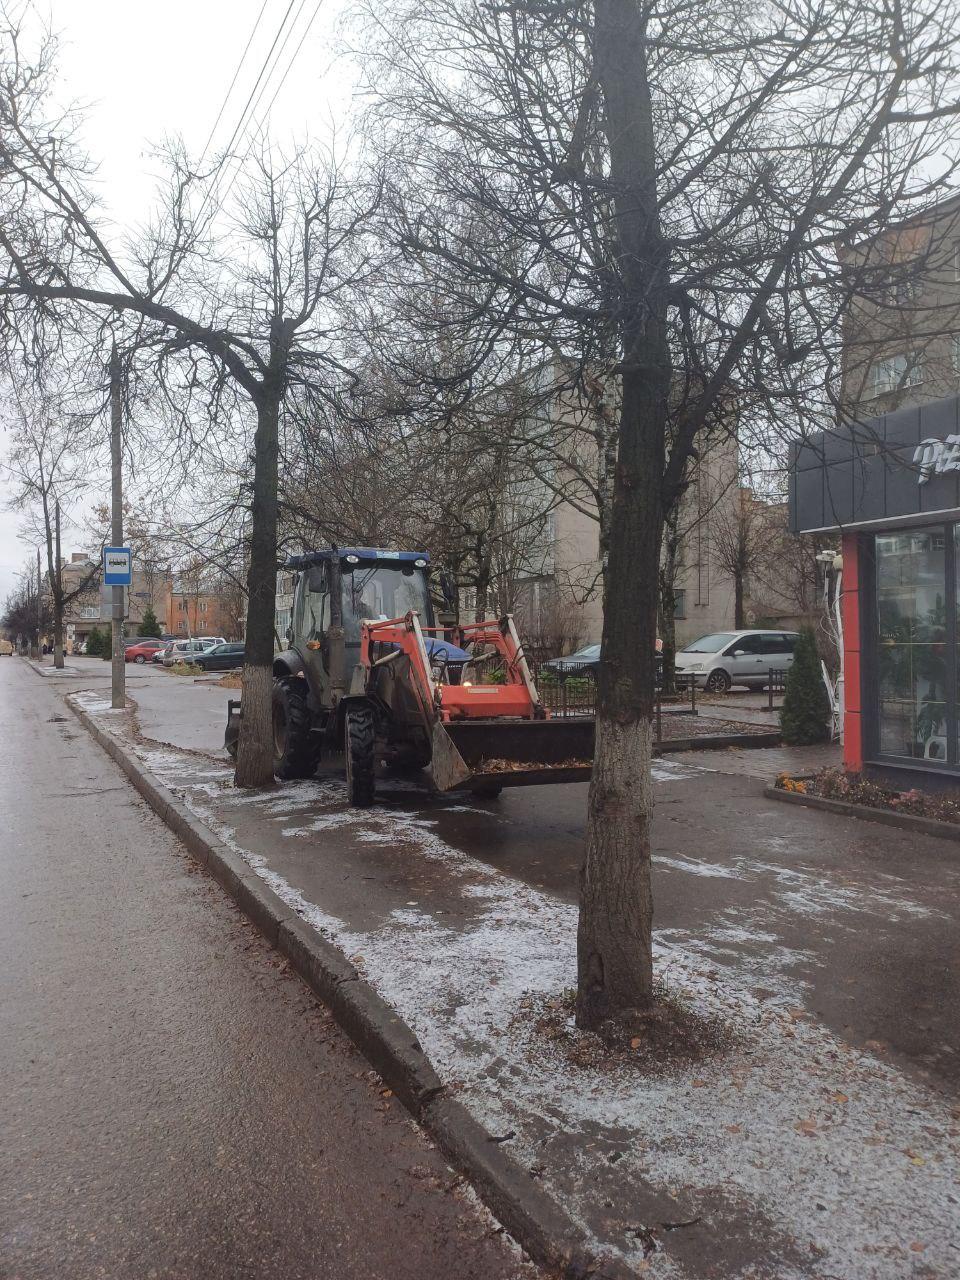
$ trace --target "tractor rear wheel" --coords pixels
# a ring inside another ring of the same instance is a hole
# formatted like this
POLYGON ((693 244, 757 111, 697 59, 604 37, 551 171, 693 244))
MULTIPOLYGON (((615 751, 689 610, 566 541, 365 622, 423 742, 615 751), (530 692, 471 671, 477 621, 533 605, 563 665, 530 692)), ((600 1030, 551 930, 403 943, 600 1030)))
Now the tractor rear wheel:
POLYGON ((304 681, 275 681, 273 692, 273 704, 274 774, 281 779, 309 778, 315 773, 320 756, 320 737, 311 731, 311 720, 306 700, 307 691, 304 681))
POLYGON ((347 782, 349 803, 357 807, 370 807, 374 801, 375 727, 375 718, 371 707, 358 704, 348 707, 345 714, 344 737, 347 782))

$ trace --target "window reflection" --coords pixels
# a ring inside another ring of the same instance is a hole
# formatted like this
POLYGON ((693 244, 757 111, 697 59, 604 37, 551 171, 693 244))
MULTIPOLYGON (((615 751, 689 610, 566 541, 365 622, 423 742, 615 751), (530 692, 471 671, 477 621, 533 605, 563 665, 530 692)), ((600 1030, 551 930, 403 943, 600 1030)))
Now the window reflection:
POLYGON ((883 754, 941 760, 947 759, 947 656, 945 554, 945 529, 928 530, 876 537, 877 595, 879 628, 878 675, 880 749, 883 754))

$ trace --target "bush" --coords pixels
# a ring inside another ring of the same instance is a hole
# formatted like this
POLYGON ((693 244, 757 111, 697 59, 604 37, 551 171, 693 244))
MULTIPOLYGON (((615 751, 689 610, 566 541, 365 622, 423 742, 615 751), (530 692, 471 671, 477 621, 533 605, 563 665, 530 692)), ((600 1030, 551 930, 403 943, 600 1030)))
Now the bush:
POLYGON ((103 629, 100 653, 101 658, 106 661, 111 660, 112 656, 112 624, 107 623, 103 629))
POLYGON ((161 638, 162 632, 159 622, 152 608, 148 606, 143 615, 142 621, 139 628, 139 634, 143 637, 161 638))
POLYGON ((103 651, 103 636, 97 627, 94 627, 89 634, 86 644, 86 653, 90 656, 101 656, 103 651))
POLYGON ((798 636, 793 663, 786 676, 784 702, 780 714, 780 722, 784 742, 790 745, 807 745, 827 741, 829 736, 830 703, 823 677, 814 632, 806 627, 798 636))

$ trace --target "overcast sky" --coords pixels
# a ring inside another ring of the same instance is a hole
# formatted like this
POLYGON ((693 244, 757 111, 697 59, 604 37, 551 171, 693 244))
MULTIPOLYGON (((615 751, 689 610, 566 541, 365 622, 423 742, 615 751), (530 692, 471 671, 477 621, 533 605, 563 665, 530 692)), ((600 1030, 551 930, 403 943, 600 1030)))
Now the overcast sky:
MULTIPOLYGON (((150 210, 156 167, 151 157, 151 144, 181 133, 194 156, 203 150, 252 31, 252 43, 213 139, 211 153, 227 145, 278 32, 279 37, 253 101, 262 93, 254 115, 257 126, 280 85, 270 116, 270 134, 280 140, 328 137, 332 125, 342 125, 350 106, 350 73, 337 57, 334 30, 345 0, 103 0, 52 0, 48 8, 36 0, 33 8, 49 14, 62 42, 60 87, 63 101, 87 103, 85 143, 100 165, 99 182, 103 200, 118 225, 136 225, 150 210)), ((0 603, 12 587, 17 571, 36 548, 17 539, 21 518, 3 508, 0 512, 0 603)), ((0 476, 0 503, 10 496, 0 476)), ((83 549, 66 541, 64 551, 83 549)))

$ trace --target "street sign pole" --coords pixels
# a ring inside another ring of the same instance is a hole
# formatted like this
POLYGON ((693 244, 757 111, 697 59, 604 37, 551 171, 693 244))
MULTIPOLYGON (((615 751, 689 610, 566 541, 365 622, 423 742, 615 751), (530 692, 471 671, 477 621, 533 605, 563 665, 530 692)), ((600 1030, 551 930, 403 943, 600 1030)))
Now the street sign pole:
MULTIPOLYGON (((115 342, 111 350, 110 368, 111 414, 111 538, 115 549, 123 546, 122 495, 122 392, 119 354, 115 342)), ((112 585, 112 686, 111 706, 116 709, 125 707, 125 671, 123 638, 124 586, 112 585)))

